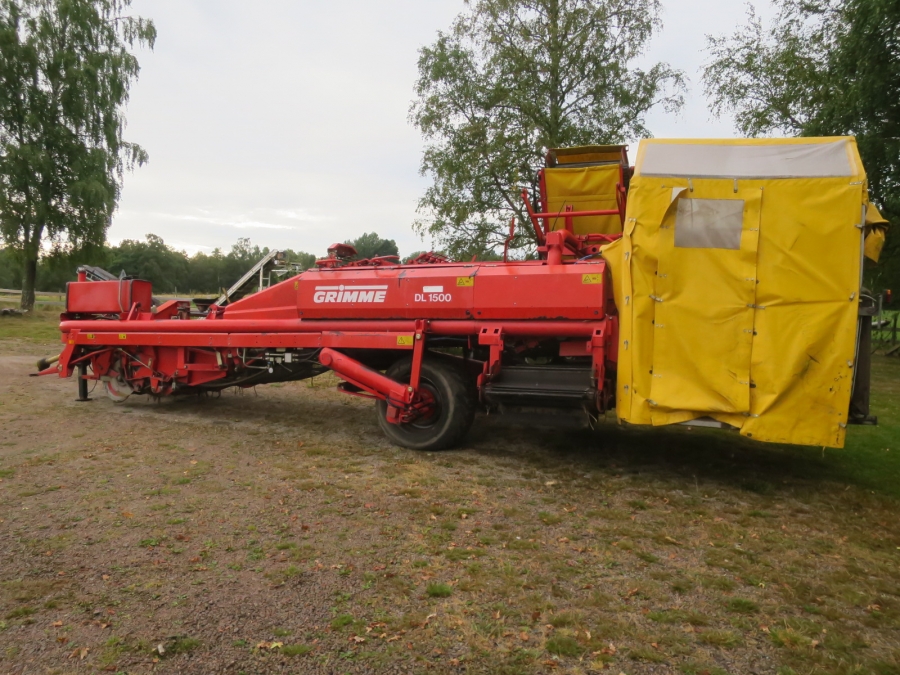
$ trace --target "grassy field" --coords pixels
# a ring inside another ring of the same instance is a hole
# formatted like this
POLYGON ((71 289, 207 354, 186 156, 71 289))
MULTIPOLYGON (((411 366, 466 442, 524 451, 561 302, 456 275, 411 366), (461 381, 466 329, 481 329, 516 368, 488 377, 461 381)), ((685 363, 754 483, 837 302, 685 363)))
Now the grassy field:
MULTIPOLYGON (((45 303, 37 302, 35 309, 31 312, 21 316, 14 316, 0 317, 0 339, 14 339, 32 343, 46 343, 59 341, 59 316, 64 307, 45 303)), ((0 308, 17 308, 19 304, 7 301, 0 301, 0 308)))
POLYGON ((0 670, 7 672, 229 672, 642 673, 824 675, 900 675, 900 359, 875 358, 872 404, 881 426, 851 428, 844 450, 769 445, 710 430, 623 428, 611 421, 594 432, 524 429, 493 418, 479 419, 465 447, 448 453, 415 453, 390 447, 379 434, 370 404, 333 392, 329 376, 212 399, 74 403, 74 382, 28 377, 34 357, 52 353, 53 316, 0 319, 0 670))

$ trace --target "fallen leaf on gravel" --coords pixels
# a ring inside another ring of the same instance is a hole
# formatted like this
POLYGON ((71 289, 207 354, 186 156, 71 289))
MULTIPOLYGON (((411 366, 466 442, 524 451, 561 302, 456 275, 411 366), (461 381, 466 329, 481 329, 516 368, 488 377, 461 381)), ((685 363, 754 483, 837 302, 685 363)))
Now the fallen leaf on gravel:
POLYGON ((122 516, 128 519, 133 518, 134 516, 134 514, 128 511, 123 511, 122 514, 122 516))
POLYGON ((283 647, 283 642, 277 642, 275 641, 271 642, 267 642, 263 641, 256 645, 256 649, 267 649, 271 650, 276 649, 283 647))
POLYGON ((54 627, 59 627, 63 625, 63 622, 61 621, 56 621, 51 624, 54 627))
POLYGON ((103 575, 102 576, 102 580, 106 581, 110 579, 110 576, 105 574, 103 575))
POLYGON ((401 636, 397 635, 387 639, 387 642, 391 642, 400 640, 401 638, 401 636))
POLYGON ((56 638, 57 642, 62 643, 60 644, 65 644, 68 642, 69 638, 66 636, 60 636, 56 638))
POLYGON ((522 641, 526 641, 527 642, 530 638, 528 634, 523 631, 524 632, 521 632, 519 636, 522 641))
POLYGON ((459 659, 455 658, 451 658, 449 661, 450 665, 454 666, 458 666, 460 662, 459 663, 459 659))
POLYGON ((78 657, 81 661, 85 658, 90 650, 88 647, 83 647, 81 648, 77 648, 72 651, 69 656, 70 659, 78 657))
POLYGON ((165 649, 164 645, 161 643, 157 645, 156 650, 160 655, 164 655, 166 650, 165 649))

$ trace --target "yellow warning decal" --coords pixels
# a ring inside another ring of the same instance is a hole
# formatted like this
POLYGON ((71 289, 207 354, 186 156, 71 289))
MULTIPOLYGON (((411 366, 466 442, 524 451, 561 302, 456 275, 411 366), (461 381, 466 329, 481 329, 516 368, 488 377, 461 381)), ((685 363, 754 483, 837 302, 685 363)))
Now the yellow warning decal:
POLYGON ((457 287, 470 287, 474 285, 474 277, 470 276, 464 277, 457 277, 456 284, 457 287))
POLYGON ((295 281, 294 284, 294 290, 298 290, 299 288, 299 281, 295 281))
POLYGON ((86 335, 87 339, 95 339, 95 334, 88 334, 86 335))
POLYGON ((119 334, 119 338, 120 340, 124 340, 127 339, 127 334, 119 334))
POLYGON ((603 284, 603 274, 582 274, 582 284, 603 284))
POLYGON ((406 335, 402 336, 397 336, 397 346, 412 346, 414 343, 414 339, 412 335, 406 335))

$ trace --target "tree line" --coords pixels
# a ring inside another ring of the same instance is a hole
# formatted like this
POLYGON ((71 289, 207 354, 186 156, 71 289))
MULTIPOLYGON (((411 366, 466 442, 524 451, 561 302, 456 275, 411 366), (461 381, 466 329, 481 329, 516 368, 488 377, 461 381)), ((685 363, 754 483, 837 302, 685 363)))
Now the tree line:
MULTIPOLYGON (((149 233, 144 241, 125 240, 116 245, 86 246, 75 249, 58 249, 40 257, 36 269, 36 289, 48 292, 63 292, 67 282, 75 280, 77 266, 88 265, 100 267, 118 276, 123 271, 130 276, 151 281, 155 292, 162 294, 216 294, 229 287, 271 250, 266 247, 261 248, 246 238, 240 238, 227 252, 217 247, 211 253, 198 252, 191 255, 167 245, 161 237, 149 233)), ((399 254, 396 242, 372 232, 346 242, 354 246, 360 259, 399 254)), ((0 248, 0 288, 21 289, 23 281, 23 267, 20 259, 21 253, 12 247, 0 248)), ((318 255, 283 248, 286 261, 303 270, 313 267, 318 255)))

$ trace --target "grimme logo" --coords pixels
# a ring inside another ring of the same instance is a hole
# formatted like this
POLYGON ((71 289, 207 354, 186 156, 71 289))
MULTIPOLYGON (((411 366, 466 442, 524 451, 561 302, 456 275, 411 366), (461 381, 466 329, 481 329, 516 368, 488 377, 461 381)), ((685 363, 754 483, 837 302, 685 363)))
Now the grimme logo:
POLYGON ((381 303, 385 302, 387 285, 369 286, 341 286, 316 286, 313 298, 314 303, 360 302, 368 302, 381 303))

